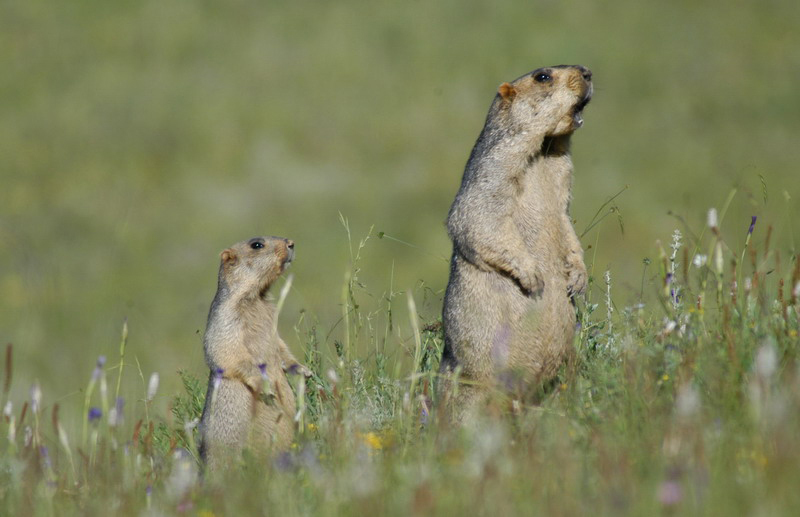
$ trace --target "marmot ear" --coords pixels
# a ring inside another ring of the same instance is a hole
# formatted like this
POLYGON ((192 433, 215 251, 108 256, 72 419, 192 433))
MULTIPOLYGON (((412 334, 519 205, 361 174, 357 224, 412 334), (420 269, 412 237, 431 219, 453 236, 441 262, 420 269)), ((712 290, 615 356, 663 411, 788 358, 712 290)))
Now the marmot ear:
POLYGON ((233 264, 237 261, 237 256, 234 250, 230 248, 223 250, 220 256, 222 263, 227 265, 229 264, 233 264))
POLYGON ((499 86, 498 91, 499 95, 501 96, 504 101, 509 101, 509 102, 513 100, 517 93, 516 89, 512 85, 506 82, 499 86))

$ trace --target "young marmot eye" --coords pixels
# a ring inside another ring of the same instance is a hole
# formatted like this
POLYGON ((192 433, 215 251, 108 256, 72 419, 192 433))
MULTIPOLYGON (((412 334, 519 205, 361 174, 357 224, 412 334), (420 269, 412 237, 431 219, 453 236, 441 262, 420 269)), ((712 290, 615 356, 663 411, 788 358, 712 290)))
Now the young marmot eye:
POLYGON ((534 80, 537 82, 541 83, 548 82, 552 80, 552 77, 548 74, 544 72, 540 72, 534 76, 534 80))
POLYGON ((250 247, 255 250, 258 249, 264 248, 264 244, 260 242, 256 241, 251 244, 250 247))

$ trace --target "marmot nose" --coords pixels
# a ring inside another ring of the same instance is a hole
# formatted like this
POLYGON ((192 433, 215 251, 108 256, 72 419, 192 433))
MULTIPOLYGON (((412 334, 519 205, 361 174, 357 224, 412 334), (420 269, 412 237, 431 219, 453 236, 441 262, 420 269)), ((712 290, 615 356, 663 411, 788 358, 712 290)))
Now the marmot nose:
POLYGON ((591 81, 592 76, 592 72, 588 68, 581 66, 579 67, 583 78, 587 81, 591 81))
POLYGON ((294 243, 292 240, 286 239, 286 244, 288 249, 293 249, 294 247, 294 243))

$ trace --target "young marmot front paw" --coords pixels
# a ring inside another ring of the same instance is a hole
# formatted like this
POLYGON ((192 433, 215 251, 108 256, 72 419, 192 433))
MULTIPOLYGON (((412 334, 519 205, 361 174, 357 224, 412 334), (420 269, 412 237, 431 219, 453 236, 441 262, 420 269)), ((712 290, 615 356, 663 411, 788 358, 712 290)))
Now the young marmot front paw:
POLYGON ((588 281, 588 274, 582 258, 578 253, 569 254, 566 260, 567 289, 570 297, 583 293, 586 289, 588 281))
POLYGON ((283 365, 283 369, 285 373, 295 375, 299 374, 307 378, 312 377, 313 373, 310 369, 303 365, 299 363, 294 363, 287 365, 283 365))

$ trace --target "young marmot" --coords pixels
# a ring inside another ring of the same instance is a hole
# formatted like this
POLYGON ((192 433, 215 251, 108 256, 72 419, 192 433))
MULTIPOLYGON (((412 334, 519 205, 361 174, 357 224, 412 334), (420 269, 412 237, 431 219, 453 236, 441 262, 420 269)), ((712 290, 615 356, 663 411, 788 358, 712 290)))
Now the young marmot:
POLYGON ((268 295, 269 288, 294 257, 294 242, 280 237, 257 237, 236 244, 222 252, 218 278, 218 289, 210 309, 204 340, 205 359, 211 371, 204 408, 199 428, 201 437, 200 455, 207 467, 213 470, 238 458, 239 452, 246 446, 259 453, 290 446, 294 430, 295 399, 285 374, 288 370, 309 375, 309 370, 299 364, 277 332, 275 308, 268 295))
POLYGON ((499 87, 483 128, 467 163, 459 191, 448 215, 447 228, 454 245, 443 311, 445 344, 440 371, 444 376, 439 394, 451 419, 463 420, 500 378, 512 373, 530 387, 552 378, 572 349, 576 320, 572 296, 584 291, 588 280, 581 245, 570 220, 569 211, 573 167, 569 153, 570 135, 583 124, 582 113, 592 94, 591 72, 585 67, 564 65, 538 69, 499 87), (446 377, 460 371, 458 387, 446 377))

